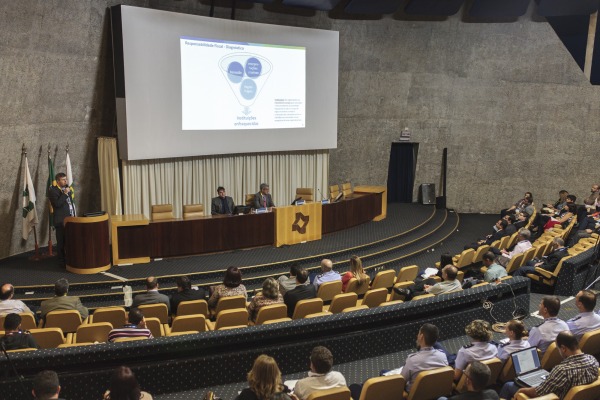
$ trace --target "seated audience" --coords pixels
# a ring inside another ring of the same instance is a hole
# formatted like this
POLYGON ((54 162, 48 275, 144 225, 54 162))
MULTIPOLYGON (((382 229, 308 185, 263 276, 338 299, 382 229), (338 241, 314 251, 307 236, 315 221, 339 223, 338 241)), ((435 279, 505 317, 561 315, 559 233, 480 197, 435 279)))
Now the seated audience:
POLYGON ((243 295, 241 296, 247 297, 247 292, 245 287, 242 283, 242 277, 241 270, 232 266, 227 268, 224 278, 223 284, 210 288, 212 293, 208 301, 209 307, 213 309, 217 307, 218 302, 221 297, 229 297, 243 295))
POLYGON ((555 203, 551 204, 543 204, 543 208, 542 208, 541 212, 545 214, 552 214, 562 209, 567 202, 567 197, 569 194, 567 190, 560 190, 559 193, 559 197, 557 201, 555 203))
POLYGON ((454 380, 458 381, 466 368, 471 362, 476 360, 481 361, 487 360, 496 357, 498 350, 494 344, 489 343, 492 337, 492 331, 489 322, 482 320, 474 320, 466 326, 465 331, 472 343, 461 347, 456 355, 454 380))
POLYGON ((322 346, 318 346, 312 349, 310 360, 310 370, 307 377, 297 381, 293 391, 295 396, 300 400, 306 400, 310 394, 316 391, 329 389, 346 386, 346 381, 344 377, 340 372, 332 371, 333 363, 333 355, 328 349, 322 346))
POLYGON ((509 340, 508 342, 500 344, 498 347, 498 352, 497 356, 501 361, 505 362, 513 352, 532 347, 530 343, 525 338, 528 333, 523 323, 520 321, 512 319, 505 325, 505 334, 509 340))
POLYGON ((569 330, 576 336, 577 340, 580 340, 584 333, 595 330, 600 329, 600 316, 594 312, 597 300, 596 294, 589 290, 582 290, 576 295, 575 304, 579 312, 577 316, 566 321, 569 330))
POLYGON ((524 211, 522 211, 516 215, 516 219, 513 224, 515 228, 515 231, 511 233, 511 234, 525 227, 527 224, 531 215, 524 211))
POLYGON ((257 357, 254 363, 251 371, 247 373, 248 388, 243 389, 234 400, 290 400, 291 397, 284 393, 285 387, 282 383, 280 370, 275 360, 271 357, 263 354, 257 357))
POLYGON ((313 284, 317 290, 322 283, 341 280, 341 275, 337 271, 333 270, 333 265, 331 260, 327 259, 323 259, 321 263, 321 269, 322 273, 318 275, 314 278, 313 284))
POLYGON ((560 216, 556 217, 551 217, 549 221, 544 225, 544 231, 548 230, 557 225, 562 225, 570 222, 573 217, 576 216, 577 208, 575 204, 569 204, 565 206, 567 211, 560 216))
POLYGON ((442 272, 442 282, 437 282, 434 278, 429 278, 424 281, 417 282, 407 288, 394 288, 394 291, 405 300, 410 300, 416 296, 429 293, 432 294, 437 295, 457 290, 461 290, 462 286, 460 282, 457 278, 458 270, 455 266, 450 264, 443 267, 442 272))
POLYGON ((487 365, 479 361, 473 361, 467 368, 464 373, 466 378, 467 391, 453 396, 449 398, 443 397, 437 399, 439 400, 500 400, 498 395, 493 389, 485 389, 491 376, 491 370, 487 365))
POLYGON ((531 345, 536 347, 544 354, 548 347, 556 338, 559 333, 569 329, 568 325, 557 317, 561 304, 559 298, 555 296, 546 296, 541 299, 538 311, 539 315, 544 318, 544 323, 530 329, 528 341, 531 345))
POLYGON ((502 266, 496 262, 496 256, 493 252, 489 251, 483 255, 482 262, 487 269, 484 275, 484 282, 494 282, 498 280, 503 277, 508 276, 506 269, 502 266))
POLYGON ((560 351, 563 361, 552 369, 550 373, 544 381, 537 387, 521 388, 514 382, 507 382, 502 388, 500 392, 500 398, 512 399, 518 393, 522 393, 531 398, 542 396, 552 393, 556 395, 562 400, 571 388, 575 386, 586 385, 592 383, 598 379, 598 361, 591 355, 582 353, 579 347, 577 338, 571 332, 563 331, 558 334, 556 338, 556 344, 560 351))
POLYGON ((202 288, 198 287, 196 288, 192 288, 192 284, 188 276, 179 276, 176 280, 177 288, 177 292, 171 296, 170 301, 170 308, 172 313, 177 314, 178 307, 180 303, 184 301, 203 300, 206 298, 206 291, 202 288))
POLYGON ((503 219, 498 220, 494 226, 493 232, 485 237, 485 239, 481 239, 476 242, 464 246, 464 250, 471 248, 476 249, 482 245, 491 245, 494 241, 500 240, 504 237, 509 235, 507 228, 509 224, 508 221, 503 218, 503 219))
POLYGON ((146 326, 146 322, 143 314, 141 310, 137 308, 133 308, 129 311, 126 323, 122 328, 115 328, 110 331, 108 337, 108 342, 112 342, 120 338, 135 338, 144 337, 149 339, 153 337, 151 331, 146 326))
POLYGON ((283 275, 277 279, 279 284, 279 289, 282 295, 285 295, 286 292, 295 289, 297 284, 296 277, 301 268, 298 264, 292 264, 290 268, 289 276, 283 275))
POLYGON ((518 231, 517 238, 517 243, 511 252, 505 249, 501 249, 501 256, 496 260, 499 264, 506 267, 509 261, 515 256, 524 252, 532 247, 530 240, 531 234, 528 229, 524 228, 518 231))
POLYGON ((141 305, 153 304, 157 304, 164 303, 167 307, 168 313, 170 313, 170 299, 165 295, 158 292, 159 286, 157 278, 151 276, 146 279, 146 293, 142 293, 138 294, 133 298, 133 302, 131 307, 138 307, 141 305))
POLYGON ((593 184, 591 188, 591 194, 585 199, 584 200, 584 205, 589 206, 594 205, 596 201, 600 196, 600 185, 598 184, 593 184))
POLYGON ((259 311, 262 307, 270 305, 283 303, 283 297, 279 291, 279 283, 273 278, 269 277, 263 282, 262 291, 253 297, 247 307, 249 315, 249 319, 253 322, 255 322, 259 311))
POLYGON ((69 283, 67 279, 61 278, 56 281, 54 291, 56 292, 54 297, 41 302, 40 310, 41 314, 41 319, 45 320, 47 313, 52 311, 61 310, 77 310, 81 316, 82 320, 87 318, 89 314, 88 309, 82 305, 79 297, 67 295, 69 288, 69 283))
POLYGON ((558 236, 552 239, 552 247, 553 251, 546 257, 542 260, 534 260, 528 261, 526 265, 519 267, 513 274, 513 276, 526 276, 531 273, 536 273, 535 268, 538 267, 553 273, 561 259, 568 255, 567 249, 564 245, 564 240, 558 236))
MULTIPOLYGON (((507 214, 514 214, 518 212, 523 211, 527 205, 531 204, 533 201, 533 197, 531 192, 526 192, 524 198, 518 201, 512 206, 506 209, 501 210, 501 217, 503 217, 507 214)), ((530 215, 533 213, 528 211, 528 214, 530 215)))
POLYGON ((352 278, 357 278, 359 286, 368 282, 370 277, 365 273, 363 268, 361 259, 357 256, 352 256, 350 259, 350 270, 345 273, 342 277, 342 292, 346 292, 347 287, 349 282, 352 278))
POLYGON ((138 382, 134 374, 131 369, 125 366, 121 366, 116 369, 111 377, 109 388, 105 393, 103 399, 106 400, 152 400, 152 396, 148 393, 141 390, 138 382))
POLYGON ((508 214, 502 218, 507 222, 507 225, 505 229, 505 233, 508 235, 512 235, 513 233, 517 232, 517 230, 514 224, 514 223, 516 219, 517 215, 508 214))
POLYGON ((43 400, 57 399, 60 400, 59 395, 61 388, 59 381, 58 374, 54 371, 46 370, 40 372, 34 377, 33 384, 32 394, 34 399, 43 400))
POLYGON ((21 329, 21 322, 22 320, 20 315, 15 313, 7 314, 4 321, 4 336, 0 339, 2 342, 6 350, 12 350, 28 348, 39 348, 35 340, 28 331, 23 332, 21 329))
POLYGON ((308 272, 304 269, 300 269, 296 275, 296 281, 297 283, 295 288, 291 290, 286 292, 284 296, 284 303, 286 304, 287 308, 288 317, 292 318, 297 304, 300 300, 316 298, 316 288, 312 285, 307 285, 308 279, 308 272))
POLYGON ((564 204, 561 208, 548 212, 544 212, 538 213, 532 222, 532 226, 531 228, 532 232, 538 232, 541 234, 545 225, 553 218, 560 218, 569 211, 569 205, 572 205, 576 207, 575 204, 577 198, 573 195, 567 195, 566 200, 564 204))
POLYGON ((6 283, 1 286, 0 293, 0 316, 12 313, 32 313, 28 306, 24 304, 21 300, 17 300, 13 299, 14 293, 14 288, 12 284, 6 283))

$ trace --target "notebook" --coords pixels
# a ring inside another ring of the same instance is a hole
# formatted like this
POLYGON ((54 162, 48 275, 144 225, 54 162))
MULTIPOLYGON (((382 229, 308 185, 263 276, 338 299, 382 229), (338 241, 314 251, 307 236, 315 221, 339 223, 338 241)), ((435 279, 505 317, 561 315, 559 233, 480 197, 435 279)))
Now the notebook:
POLYGON ((536 347, 532 347, 515 352, 511 354, 516 377, 515 381, 520 384, 529 387, 537 387, 545 380, 549 373, 549 372, 541 368, 541 364, 536 347))

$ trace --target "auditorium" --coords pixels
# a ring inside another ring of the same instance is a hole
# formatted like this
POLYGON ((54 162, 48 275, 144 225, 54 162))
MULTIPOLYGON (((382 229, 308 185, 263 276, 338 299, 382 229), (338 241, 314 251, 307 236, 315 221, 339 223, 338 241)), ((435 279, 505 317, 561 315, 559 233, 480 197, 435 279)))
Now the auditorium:
POLYGON ((6 2, 0 8, 0 121, 5 157, 0 198, 6 222, 0 236, 0 399, 410 400, 431 399, 600 399, 600 304, 600 177, 594 167, 600 135, 600 0, 33 0, 6 2))

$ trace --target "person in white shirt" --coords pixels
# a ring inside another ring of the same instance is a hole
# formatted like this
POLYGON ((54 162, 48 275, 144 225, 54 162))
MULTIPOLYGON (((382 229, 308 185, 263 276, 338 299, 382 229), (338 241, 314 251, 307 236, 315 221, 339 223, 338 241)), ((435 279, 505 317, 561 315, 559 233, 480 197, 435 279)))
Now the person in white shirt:
POLYGON ((586 332, 600 329, 600 315, 593 312, 596 305, 596 294, 588 290, 581 290, 576 296, 575 304, 580 313, 575 317, 566 321, 569 330, 576 336, 577 340, 581 340, 581 338, 586 332))
POLYGON ((335 281, 341 281, 341 276, 338 272, 333 270, 333 262, 329 259, 323 259, 321 262, 321 267, 322 273, 318 275, 314 278, 313 284, 317 290, 321 284, 328 282, 335 281))
POLYGON ((424 288, 427 293, 437 295, 446 293, 457 290, 463 290, 460 282, 457 278, 458 270, 455 266, 451 265, 446 265, 442 270, 442 275, 443 281, 431 286, 425 284, 424 288))
POLYGON ((505 249, 501 250, 503 256, 509 259, 509 260, 513 257, 519 254, 523 253, 527 250, 533 246, 530 241, 531 233, 528 229, 523 228, 518 232, 517 239, 517 243, 514 247, 510 252, 505 249))
POLYGON ((0 291, 0 315, 6 315, 12 313, 16 313, 16 314, 28 312, 28 313, 32 313, 28 306, 24 304, 21 300, 13 300, 14 293, 14 289, 13 285, 9 283, 2 284, 0 291))
MULTIPOLYGON (((297 264, 292 264, 290 268, 289 276, 285 275, 281 275, 277 280, 279 283, 279 290, 282 295, 285 295, 286 292, 295 289, 297 285, 296 278, 299 272, 302 268, 297 264)), ((305 284, 309 284, 308 280, 305 284)))
POLYGON ((540 303, 538 312, 540 316, 544 318, 544 322, 538 326, 530 328, 528 341, 531 345, 536 347, 544 354, 547 349, 556 338, 559 333, 569 329, 568 325, 557 317, 560 310, 561 303, 559 298, 555 296, 545 296, 540 303))
POLYGON ((466 326, 465 333, 472 339, 472 343, 461 347, 456 355, 454 380, 458 382, 463 372, 470 363, 475 360, 482 361, 496 357, 498 350, 496 346, 490 343, 492 336, 492 332, 490 323, 484 320, 474 320, 466 326))
POLYGON ((510 320, 506 325, 505 330, 505 334, 509 340, 507 343, 501 343, 498 347, 498 352, 497 356, 501 361, 505 362, 513 352, 532 347, 526 339, 523 339, 528 333, 523 323, 517 320, 510 320))
POLYGON ((316 391, 329 389, 346 386, 346 381, 343 375, 339 372, 331 370, 333 366, 333 355, 328 349, 322 346, 317 346, 312 350, 310 358, 310 369, 308 377, 298 380, 294 388, 293 393, 300 400, 306 400, 310 394, 316 391))

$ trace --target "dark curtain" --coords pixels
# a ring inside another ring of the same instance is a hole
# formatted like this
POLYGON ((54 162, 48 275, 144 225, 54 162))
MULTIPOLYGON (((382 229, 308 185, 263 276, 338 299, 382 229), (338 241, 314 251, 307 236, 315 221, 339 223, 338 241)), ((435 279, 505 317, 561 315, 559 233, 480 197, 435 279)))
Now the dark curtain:
POLYGON ((387 186, 388 192, 388 203, 397 202, 412 203, 413 199, 413 190, 416 167, 418 148, 418 143, 407 143, 393 142, 391 148, 388 175, 388 182, 387 186))

